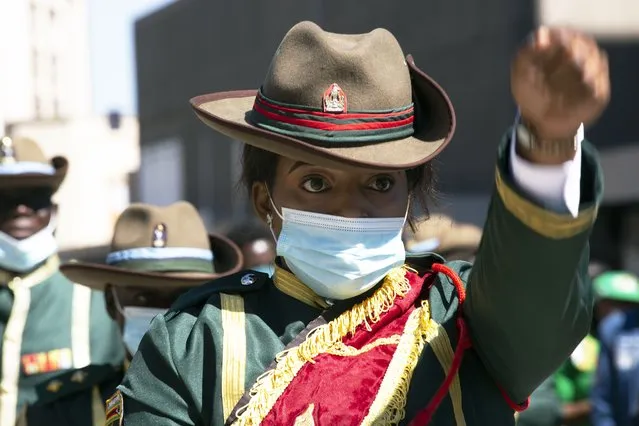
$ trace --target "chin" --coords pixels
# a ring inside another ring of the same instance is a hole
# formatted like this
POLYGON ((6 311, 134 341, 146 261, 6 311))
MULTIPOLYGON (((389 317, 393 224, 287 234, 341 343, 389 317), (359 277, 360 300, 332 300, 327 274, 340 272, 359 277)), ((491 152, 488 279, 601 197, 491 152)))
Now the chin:
POLYGON ((26 239, 30 237, 35 233, 33 229, 27 229, 21 228, 23 229, 11 229, 7 231, 9 232, 4 232, 16 240, 21 240, 26 239))

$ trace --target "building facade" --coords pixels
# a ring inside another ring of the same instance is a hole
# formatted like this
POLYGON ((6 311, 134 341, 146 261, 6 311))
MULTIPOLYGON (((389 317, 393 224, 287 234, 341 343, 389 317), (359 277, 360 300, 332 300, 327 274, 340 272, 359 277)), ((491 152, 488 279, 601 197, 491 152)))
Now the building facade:
POLYGON ((402 8, 383 0, 369 0, 365 9, 360 4, 339 1, 303 2, 286 0, 258 3, 242 0, 227 4, 204 0, 182 0, 138 21, 136 27, 139 120, 141 128, 141 172, 135 190, 136 199, 148 201, 185 198, 197 205, 208 220, 210 226, 223 227, 251 213, 245 196, 237 185, 241 145, 213 132, 196 119, 188 104, 189 97, 208 92, 258 87, 281 38, 292 25, 302 20, 313 20, 329 31, 353 33, 366 32, 376 27, 386 27, 395 34, 406 53, 414 56, 416 63, 438 81, 448 91, 457 112, 458 126, 454 140, 435 161, 438 172, 440 193, 431 210, 449 213, 459 220, 481 224, 484 220, 494 177, 495 150, 506 129, 512 124, 516 110, 511 98, 509 83, 510 61, 518 46, 538 23, 569 23, 596 33, 609 54, 613 84, 613 97, 610 107, 597 125, 587 131, 588 137, 596 141, 601 150, 609 188, 592 247, 614 261, 625 259, 616 250, 624 245, 617 235, 620 218, 630 217, 630 206, 639 199, 638 186, 629 184, 621 177, 614 151, 622 150, 624 159, 639 159, 639 153, 627 150, 639 137, 639 125, 630 107, 639 96, 639 86, 633 84, 639 64, 639 45, 632 30, 636 12, 631 0, 626 0, 623 7, 632 7, 634 15, 615 12, 596 0, 573 2, 487 0, 482 2, 463 0, 431 3, 409 0, 402 8), (606 13, 593 13, 595 7, 607 7, 606 13), (608 33, 603 29, 616 28, 608 33))
POLYGON ((3 61, 0 67, 0 134, 30 137, 38 142, 47 155, 64 155, 69 159, 70 165, 67 179, 56 196, 56 202, 60 205, 57 236, 62 250, 96 245, 107 244, 110 240, 115 218, 129 203, 129 175, 137 170, 139 159, 137 117, 115 117, 96 116, 92 111, 91 79, 89 51, 87 2, 83 0, 21 0, 0 2, 0 57, 3 61))

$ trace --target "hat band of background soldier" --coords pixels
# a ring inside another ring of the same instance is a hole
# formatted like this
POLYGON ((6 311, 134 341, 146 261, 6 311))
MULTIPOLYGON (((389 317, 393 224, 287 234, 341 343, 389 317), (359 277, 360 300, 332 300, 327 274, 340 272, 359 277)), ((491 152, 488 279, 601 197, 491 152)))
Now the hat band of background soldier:
POLYGON ((178 271, 195 272, 214 273, 213 265, 214 255, 212 251, 206 249, 183 247, 166 247, 160 248, 142 247, 112 252, 106 258, 106 264, 136 271, 150 271, 159 272, 178 271))
POLYGON ((278 102, 265 97, 260 89, 257 94, 252 110, 249 116, 251 122, 256 126, 277 133, 312 141, 347 143, 351 144, 389 141, 414 135, 414 107, 412 103, 401 108, 376 111, 360 111, 331 113, 315 108, 278 102))
POLYGON ((56 171, 54 167, 48 164, 41 163, 37 162, 23 162, 3 163, 0 160, 0 175, 13 175, 30 174, 55 175, 56 171))

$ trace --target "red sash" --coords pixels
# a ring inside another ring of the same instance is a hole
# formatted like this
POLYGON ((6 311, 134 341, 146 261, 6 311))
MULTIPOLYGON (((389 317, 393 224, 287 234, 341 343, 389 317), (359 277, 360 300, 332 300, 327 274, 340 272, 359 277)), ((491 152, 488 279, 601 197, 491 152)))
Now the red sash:
MULTIPOLYGON (((237 409, 234 425, 331 425, 396 424, 404 418, 404 409, 412 374, 422 350, 437 334, 440 326, 431 318, 427 292, 423 286, 432 284, 437 272, 448 276, 456 287, 460 308, 465 299, 465 290, 461 279, 446 265, 435 264, 432 271, 421 277, 409 270, 399 269, 390 273, 382 285, 373 295, 307 335, 300 345, 289 349, 279 356, 276 367, 260 377, 250 391, 251 398, 247 404, 237 409)), ((459 336, 451 366, 444 381, 428 405, 412 420, 411 425, 426 425, 447 393, 453 380, 457 374, 465 352, 471 345, 468 329, 462 317, 458 314, 457 321, 459 336)))

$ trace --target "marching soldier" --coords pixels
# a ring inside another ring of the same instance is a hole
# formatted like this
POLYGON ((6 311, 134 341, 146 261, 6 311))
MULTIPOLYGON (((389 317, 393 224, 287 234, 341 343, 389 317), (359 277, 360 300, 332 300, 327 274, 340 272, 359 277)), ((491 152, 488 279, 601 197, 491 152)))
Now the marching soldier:
POLYGON ((91 288, 105 292, 107 310, 120 326, 129 359, 133 356, 152 319, 159 314, 165 313, 169 307, 182 293, 207 281, 240 271, 242 257, 239 248, 224 236, 207 233, 205 225, 194 206, 186 202, 178 202, 166 207, 137 203, 130 206, 121 214, 116 223, 110 252, 104 264, 72 262, 62 265, 61 270, 68 278, 91 288))
POLYGON ((124 353, 117 326, 106 313, 103 293, 72 283, 59 272, 58 249, 54 235, 56 224, 56 208, 51 198, 65 178, 68 165, 66 158, 56 157, 49 161, 36 143, 28 139, 12 139, 5 137, 0 140, 0 327, 2 331, 0 383, 0 426, 20 425, 85 426, 103 421, 105 412, 99 401, 110 394, 121 378, 121 365, 124 353))
POLYGON ((281 41, 260 90, 211 93, 191 100, 198 117, 215 130, 245 143, 242 174, 256 212, 274 233, 278 258, 273 276, 248 270, 207 284, 183 296, 167 314, 155 318, 117 392, 107 402, 109 425, 356 425, 381 424, 513 426, 514 412, 524 410, 530 393, 565 359, 586 334, 591 323, 592 291, 587 285, 588 239, 602 191, 601 172, 593 146, 583 140, 581 124, 594 122, 609 101, 607 60, 592 38, 572 31, 540 29, 530 43, 521 48, 513 64, 511 87, 522 116, 499 145, 494 193, 474 265, 433 257, 429 267, 408 264, 401 234, 407 221, 415 221, 410 207, 420 207, 433 183, 430 162, 450 141, 456 124, 453 108, 443 89, 406 57, 392 34, 381 29, 358 35, 329 33, 306 21, 293 27, 281 41))

